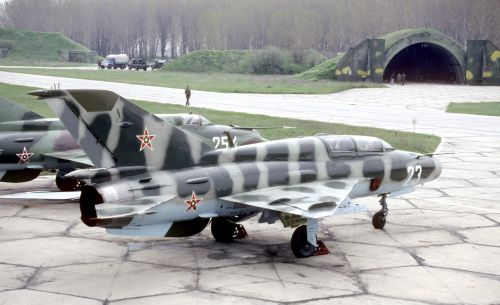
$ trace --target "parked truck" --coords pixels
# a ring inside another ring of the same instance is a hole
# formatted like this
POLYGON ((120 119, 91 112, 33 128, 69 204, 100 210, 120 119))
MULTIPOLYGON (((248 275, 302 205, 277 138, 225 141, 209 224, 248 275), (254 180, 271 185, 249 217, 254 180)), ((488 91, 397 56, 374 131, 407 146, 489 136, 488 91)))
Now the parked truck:
POLYGON ((129 61, 128 55, 124 54, 109 54, 104 61, 102 61, 100 65, 101 69, 106 69, 104 68, 111 69, 115 69, 119 68, 122 69, 126 68, 129 61))
POLYGON ((146 59, 142 58, 133 58, 128 64, 128 68, 129 70, 133 69, 138 70, 142 70, 146 71, 147 70, 149 65, 147 64, 146 59))

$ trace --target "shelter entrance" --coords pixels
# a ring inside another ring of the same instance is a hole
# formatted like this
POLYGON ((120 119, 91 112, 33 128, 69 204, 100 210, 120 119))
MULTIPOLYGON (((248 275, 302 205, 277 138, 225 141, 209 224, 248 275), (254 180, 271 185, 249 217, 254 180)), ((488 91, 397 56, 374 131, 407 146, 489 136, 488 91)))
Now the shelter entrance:
POLYGON ((398 73, 406 73, 406 81, 413 82, 428 82, 451 83, 459 83, 463 78, 463 72, 457 59, 447 50, 435 44, 424 42, 411 45, 403 49, 392 58, 385 68, 383 77, 384 81, 389 81, 394 72, 395 79, 398 73))

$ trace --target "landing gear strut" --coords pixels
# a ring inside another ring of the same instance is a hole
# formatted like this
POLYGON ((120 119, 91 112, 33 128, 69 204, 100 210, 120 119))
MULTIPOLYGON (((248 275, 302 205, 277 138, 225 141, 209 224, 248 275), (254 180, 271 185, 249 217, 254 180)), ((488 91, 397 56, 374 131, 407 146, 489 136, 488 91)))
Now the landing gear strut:
POLYGON ((388 214, 388 211, 386 199, 387 195, 382 193, 380 201, 379 200, 381 207, 381 210, 375 213, 372 218, 372 224, 375 229, 383 229, 385 225, 386 221, 386 218, 388 214))
POLYGON ((241 239, 247 237, 248 235, 243 225, 235 223, 231 221, 226 218, 213 218, 211 222, 211 230, 212 234, 216 241, 225 243, 229 243, 234 241, 234 239, 241 239))
POLYGON ((307 218, 307 225, 302 225, 297 228, 294 232, 291 239, 291 247, 292 251, 297 258, 303 258, 312 256, 328 254, 330 253, 327 247, 321 241, 317 241, 316 236, 317 231, 319 227, 318 219, 307 218))

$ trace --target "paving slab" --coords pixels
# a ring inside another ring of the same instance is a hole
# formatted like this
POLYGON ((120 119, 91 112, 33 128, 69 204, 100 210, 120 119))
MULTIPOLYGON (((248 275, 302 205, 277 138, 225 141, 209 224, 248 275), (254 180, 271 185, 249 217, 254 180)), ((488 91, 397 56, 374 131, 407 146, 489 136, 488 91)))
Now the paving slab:
POLYGON ((500 282, 498 278, 487 277, 461 271, 451 270, 429 267, 420 266, 418 267, 406 267, 381 270, 368 271, 359 275, 366 284, 369 292, 381 296, 386 296, 396 298, 443 304, 491 304, 498 303, 500 296, 500 290, 498 289, 500 282))
POLYGON ((64 233, 71 224, 67 222, 23 217, 11 217, 4 220, 0 228, 0 240, 11 240, 27 238, 48 237, 55 235, 64 233))
MULTIPOLYGON (((500 247, 500 236, 498 233, 498 228, 495 226, 491 227, 485 228, 477 228, 466 230, 457 231, 457 232, 465 237, 467 242, 476 244, 487 245, 495 246, 500 247)), ((500 215, 487 215, 490 217, 497 217, 500 221, 500 215)))
POLYGON ((347 260, 354 271, 358 271, 372 269, 396 267, 418 265, 418 263, 406 250, 395 247, 354 243, 339 242, 339 246, 345 254, 347 260))
POLYGON ((265 305, 282 304, 264 300, 252 298, 239 297, 217 293, 197 291, 191 291, 193 292, 177 293, 174 295, 168 294, 150 297, 146 297, 138 299, 136 298, 110 302, 109 304, 118 305, 156 305, 161 304, 184 305, 190 305, 194 304, 201 305, 224 304, 253 305, 265 305))
POLYGON ((4 241, 0 243, 0 263, 16 264, 36 267, 43 266, 44 267, 107 261, 111 261, 119 259, 125 255, 127 251, 126 247, 117 243, 106 242, 96 240, 71 238, 67 237, 53 236, 54 237, 20 239, 16 240, 4 241))
POLYGON ((428 305, 431 303, 428 303, 413 301, 396 298, 375 296, 371 295, 364 294, 362 295, 350 296, 346 297, 334 298, 320 300, 310 301, 303 304, 310 305, 329 305, 333 304, 340 305, 376 305, 380 304, 389 305, 428 305))
POLYGON ((103 303, 98 300, 66 295, 52 293, 48 292, 38 291, 27 289, 18 289, 20 290, 15 290, 0 292, 0 304, 33 305, 33 304, 42 305, 66 304, 79 305, 99 305, 103 303))
POLYGON ((0 291, 16 289, 23 288, 28 280, 36 273, 36 269, 28 267, 2 264, 0 264, 0 291))
POLYGON ((433 245, 442 245, 449 244, 462 243, 463 239, 458 235, 453 232, 448 231, 444 230, 430 230, 432 231, 418 232, 414 232, 398 234, 391 234, 404 248, 423 247, 433 245))
POLYGON ((424 264, 430 266, 440 267, 458 270, 465 270, 480 273, 497 275, 500 276, 500 260, 497 259, 500 257, 500 247, 496 247, 468 244, 456 244, 452 245, 434 246, 416 249, 416 255, 422 259, 424 264))

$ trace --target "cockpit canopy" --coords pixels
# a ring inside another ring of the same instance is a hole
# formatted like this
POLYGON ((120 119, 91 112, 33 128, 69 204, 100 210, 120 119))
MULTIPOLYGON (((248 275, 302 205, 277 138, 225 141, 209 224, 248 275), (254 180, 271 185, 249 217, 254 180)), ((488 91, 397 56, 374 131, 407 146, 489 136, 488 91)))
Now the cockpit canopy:
POLYGON ((335 155, 347 153, 352 153, 356 152, 361 153, 378 153, 395 150, 392 146, 386 142, 380 139, 375 137, 363 136, 337 136, 329 135, 327 136, 319 136, 324 142, 331 155, 335 155))
POLYGON ((186 114, 164 115, 160 115, 163 119, 172 124, 176 126, 191 125, 200 126, 213 125, 213 123, 206 118, 200 115, 189 113, 191 114, 186 114))

